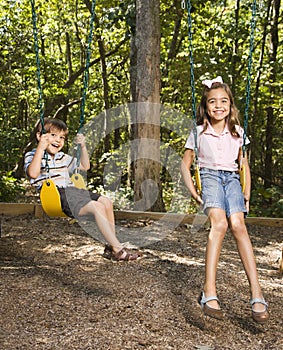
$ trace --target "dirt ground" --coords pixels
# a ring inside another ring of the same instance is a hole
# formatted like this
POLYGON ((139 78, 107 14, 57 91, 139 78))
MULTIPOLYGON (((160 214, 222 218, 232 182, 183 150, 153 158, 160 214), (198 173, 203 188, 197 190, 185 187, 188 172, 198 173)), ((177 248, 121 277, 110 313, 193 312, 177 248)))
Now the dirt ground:
MULTIPOLYGON (((138 262, 124 263, 115 263, 102 257, 103 244, 89 236, 78 223, 71 223, 66 219, 38 219, 28 216, 2 217, 2 235, 0 241, 0 349, 7 350, 70 350, 105 350, 166 349, 187 350, 242 350, 283 349, 283 290, 278 261, 282 247, 283 228, 249 226, 249 230, 256 254, 259 274, 265 297, 270 306, 271 320, 267 325, 261 326, 254 323, 251 318, 248 283, 238 256, 233 238, 228 232, 223 246, 218 275, 218 294, 226 315, 224 321, 209 320, 204 318, 197 303, 197 297, 202 287, 204 275, 204 254, 207 228, 194 232, 189 225, 178 226, 163 239, 142 248, 143 256, 138 262)), ((127 223, 128 227, 138 223, 127 223)))

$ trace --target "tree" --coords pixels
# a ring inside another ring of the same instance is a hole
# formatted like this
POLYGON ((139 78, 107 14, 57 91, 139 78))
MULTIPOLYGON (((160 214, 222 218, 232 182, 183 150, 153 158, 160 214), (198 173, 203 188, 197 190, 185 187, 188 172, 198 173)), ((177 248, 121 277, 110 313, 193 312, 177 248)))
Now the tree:
POLYGON ((164 211, 160 177, 160 75, 160 39, 159 0, 136 0, 136 53, 137 61, 136 84, 136 100, 137 104, 136 113, 136 117, 134 125, 134 145, 135 149, 134 154, 134 180, 135 208, 139 210, 145 210, 164 211))

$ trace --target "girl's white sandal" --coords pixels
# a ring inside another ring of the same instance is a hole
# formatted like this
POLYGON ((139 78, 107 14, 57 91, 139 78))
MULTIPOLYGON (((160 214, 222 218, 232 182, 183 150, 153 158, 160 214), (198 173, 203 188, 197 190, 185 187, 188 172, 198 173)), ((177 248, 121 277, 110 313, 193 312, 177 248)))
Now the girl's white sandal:
POLYGON ((206 299, 204 292, 202 291, 198 299, 198 302, 200 305, 204 314, 205 315, 206 315, 219 320, 223 320, 224 316, 223 311, 219 308, 220 309, 213 308, 207 305, 208 302, 214 300, 216 300, 220 306, 220 302, 219 299, 215 296, 207 297, 206 299))
POLYGON ((250 300, 250 303, 252 307, 252 317, 255 322, 262 324, 268 321, 268 320, 270 316, 268 310, 268 304, 264 299, 256 298, 255 298, 250 300), (265 310, 263 311, 255 311, 254 308, 254 304, 257 304, 255 303, 259 303, 265 306, 265 310))

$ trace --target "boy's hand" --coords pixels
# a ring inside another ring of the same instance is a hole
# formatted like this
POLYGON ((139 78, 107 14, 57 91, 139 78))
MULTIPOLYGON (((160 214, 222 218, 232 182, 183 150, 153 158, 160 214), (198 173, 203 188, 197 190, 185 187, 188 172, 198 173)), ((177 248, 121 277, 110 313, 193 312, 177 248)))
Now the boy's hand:
POLYGON ((43 134, 40 136, 37 148, 39 148, 43 150, 44 151, 46 150, 50 142, 49 141, 49 137, 48 133, 44 134, 43 134))
POLYGON ((82 134, 77 134, 76 138, 76 142, 78 145, 79 143, 81 147, 85 147, 86 146, 85 143, 85 136, 82 134))

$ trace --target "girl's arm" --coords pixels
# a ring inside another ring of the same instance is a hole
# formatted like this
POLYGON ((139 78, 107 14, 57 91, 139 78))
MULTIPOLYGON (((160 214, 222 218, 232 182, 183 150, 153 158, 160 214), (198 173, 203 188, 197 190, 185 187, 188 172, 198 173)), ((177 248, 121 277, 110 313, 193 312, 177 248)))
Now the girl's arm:
POLYGON ((184 154, 181 166, 181 172, 186 186, 190 192, 193 198, 200 204, 204 203, 203 202, 201 198, 198 194, 195 187, 194 183, 192 179, 191 172, 190 170, 194 160, 195 155, 193 150, 189 149, 187 149, 184 154))
POLYGON ((247 156, 247 151, 246 154, 242 159, 243 166, 245 167, 245 186, 244 197, 246 205, 247 210, 249 213, 249 206, 251 187, 251 176, 250 169, 247 156))

